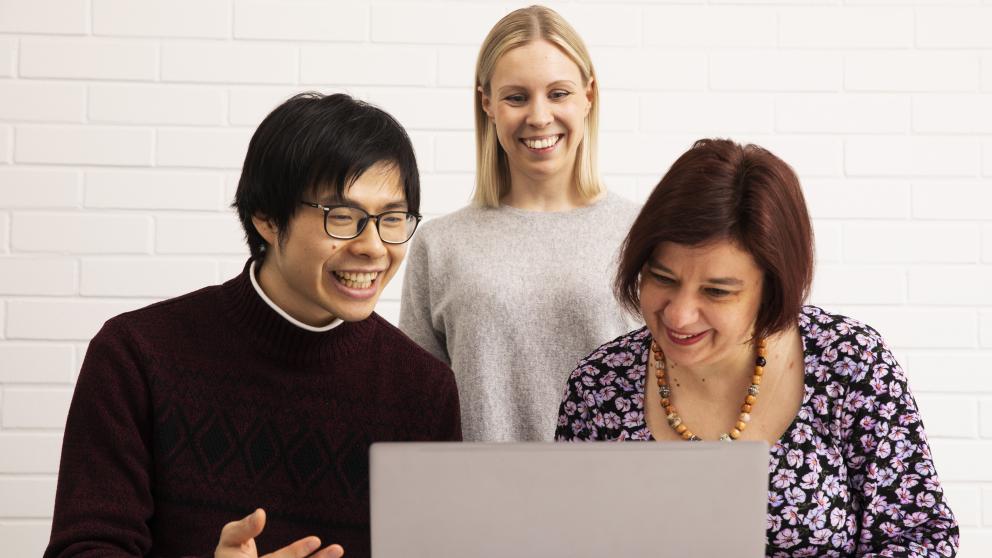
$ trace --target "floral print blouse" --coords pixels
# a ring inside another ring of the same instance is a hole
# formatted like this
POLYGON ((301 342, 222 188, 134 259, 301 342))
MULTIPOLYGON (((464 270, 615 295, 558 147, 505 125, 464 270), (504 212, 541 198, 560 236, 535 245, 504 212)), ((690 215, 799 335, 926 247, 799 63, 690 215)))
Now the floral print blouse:
MULTIPOLYGON (((782 437, 770 448, 766 552, 769 557, 855 556, 918 557, 954 556, 958 545, 958 524, 944 499, 920 417, 902 369, 877 331, 855 320, 828 313, 816 306, 805 306, 798 321, 805 357, 805 392, 799 412, 782 437)), ((599 440, 653 440, 644 418, 644 390, 651 334, 645 327, 606 343, 582 360, 570 375, 560 407, 556 438, 560 441, 599 440)))

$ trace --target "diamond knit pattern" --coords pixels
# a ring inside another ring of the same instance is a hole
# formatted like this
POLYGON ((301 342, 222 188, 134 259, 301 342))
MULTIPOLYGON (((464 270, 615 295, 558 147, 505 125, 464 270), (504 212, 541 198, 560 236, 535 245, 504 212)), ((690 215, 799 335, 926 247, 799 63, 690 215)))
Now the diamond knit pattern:
POLYGON ((79 378, 67 422, 51 540, 46 556, 199 556, 212 554, 223 525, 263 506, 268 516, 267 526, 256 542, 263 555, 306 535, 317 535, 327 543, 342 543, 350 557, 369 556, 369 446, 376 441, 460 440, 461 434, 457 393, 451 371, 375 314, 361 322, 345 323, 320 334, 295 327, 272 310, 255 292, 246 273, 220 286, 208 288, 111 319, 92 341, 79 378))

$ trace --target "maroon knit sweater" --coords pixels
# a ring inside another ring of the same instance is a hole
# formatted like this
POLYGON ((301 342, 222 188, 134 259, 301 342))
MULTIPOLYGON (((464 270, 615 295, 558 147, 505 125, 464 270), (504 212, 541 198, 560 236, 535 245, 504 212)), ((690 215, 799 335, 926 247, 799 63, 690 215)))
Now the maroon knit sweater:
POLYGON ((76 386, 65 431, 51 539, 45 556, 212 556, 223 525, 263 506, 268 516, 266 528, 256 541, 261 556, 306 535, 318 535, 325 544, 342 543, 349 558, 370 556, 368 450, 374 441, 461 440, 458 397, 451 370, 377 315, 318 334, 298 328, 273 311, 255 292, 246 271, 232 280, 110 319, 91 342, 76 386))

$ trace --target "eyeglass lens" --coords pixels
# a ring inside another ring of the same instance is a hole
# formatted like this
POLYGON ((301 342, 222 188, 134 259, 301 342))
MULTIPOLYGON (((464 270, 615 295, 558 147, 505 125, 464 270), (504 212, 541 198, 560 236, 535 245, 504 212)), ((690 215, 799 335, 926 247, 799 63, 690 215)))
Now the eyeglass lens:
MULTIPOLYGON (((344 239, 356 237, 363 231, 367 223, 371 218, 368 214, 358 208, 346 207, 336 207, 329 210, 325 216, 325 224, 326 232, 331 236, 344 239)), ((405 212, 396 211, 382 213, 378 218, 378 232, 383 242, 400 243, 407 241, 412 235, 417 225, 417 221, 415 216, 405 212)))

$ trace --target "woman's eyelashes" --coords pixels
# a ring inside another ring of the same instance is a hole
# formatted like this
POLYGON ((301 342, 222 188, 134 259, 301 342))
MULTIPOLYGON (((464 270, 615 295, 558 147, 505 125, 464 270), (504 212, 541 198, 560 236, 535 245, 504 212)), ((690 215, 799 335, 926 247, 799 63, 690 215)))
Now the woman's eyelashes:
MULTIPOLYGON (((703 287, 701 291, 708 296, 715 299, 720 299, 729 297, 736 292, 716 287, 703 287)), ((659 285, 666 286, 672 286, 677 284, 677 280, 672 277, 653 271, 649 271, 650 274, 659 285)))
POLYGON ((730 291, 722 289, 710 287, 706 287, 703 291, 711 297, 714 298, 725 298, 735 293, 730 291))
MULTIPOLYGON (((512 105, 521 105, 527 102, 528 98, 525 94, 519 93, 508 95, 502 99, 512 105)), ((548 98, 553 101, 562 101, 574 93, 567 90, 554 90, 548 93, 548 98)))

